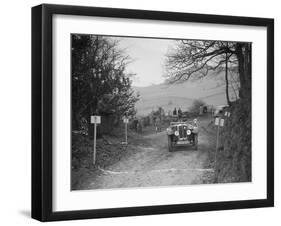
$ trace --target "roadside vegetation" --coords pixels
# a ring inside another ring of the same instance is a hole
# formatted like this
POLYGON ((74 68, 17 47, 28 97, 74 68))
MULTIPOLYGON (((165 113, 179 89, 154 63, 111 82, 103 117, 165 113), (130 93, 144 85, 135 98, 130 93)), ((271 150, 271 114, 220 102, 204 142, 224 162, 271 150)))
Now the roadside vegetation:
POLYGON ((138 96, 132 88, 132 78, 134 75, 126 72, 126 65, 130 62, 130 58, 123 50, 119 48, 118 41, 109 37, 92 35, 73 34, 71 37, 72 49, 72 67, 71 71, 72 93, 72 171, 73 175, 80 170, 93 169, 92 158, 92 142, 94 135, 93 124, 89 123, 91 115, 99 115, 102 119, 102 123, 97 127, 98 147, 104 149, 98 153, 104 156, 97 156, 98 164, 110 164, 107 162, 114 159, 118 160, 118 153, 122 151, 121 145, 115 145, 115 151, 107 150, 105 135, 120 136, 122 121, 123 116, 134 117, 136 113, 135 104, 138 100, 138 96), (111 158, 106 158, 107 154, 111 158))
POLYGON ((93 131, 90 119, 90 115, 100 115, 103 119, 103 123, 98 128, 98 136, 109 132, 120 124, 122 118, 125 114, 129 117, 133 117, 136 113, 135 104, 138 100, 138 96, 132 88, 132 74, 126 72, 126 65, 130 63, 130 59, 123 50, 119 48, 117 40, 104 36, 88 35, 72 34, 72 94, 72 131, 81 131, 93 137, 93 131))

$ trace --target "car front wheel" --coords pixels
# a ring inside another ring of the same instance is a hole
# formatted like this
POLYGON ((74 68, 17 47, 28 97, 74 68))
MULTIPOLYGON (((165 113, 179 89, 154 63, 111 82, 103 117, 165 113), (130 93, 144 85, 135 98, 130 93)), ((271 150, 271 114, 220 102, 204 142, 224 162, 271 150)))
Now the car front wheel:
POLYGON ((169 152, 172 152, 174 148, 172 140, 172 136, 168 136, 168 148, 169 152))

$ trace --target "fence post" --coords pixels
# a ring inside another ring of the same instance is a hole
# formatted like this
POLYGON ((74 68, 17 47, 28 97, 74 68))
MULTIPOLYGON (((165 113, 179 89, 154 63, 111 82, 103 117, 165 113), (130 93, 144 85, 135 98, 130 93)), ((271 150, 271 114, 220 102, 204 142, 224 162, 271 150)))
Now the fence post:
POLYGON ((96 158, 96 134, 97 128, 96 130, 97 125, 98 124, 94 123, 94 137, 93 150, 94 148, 93 153, 93 163, 95 166, 96 158))

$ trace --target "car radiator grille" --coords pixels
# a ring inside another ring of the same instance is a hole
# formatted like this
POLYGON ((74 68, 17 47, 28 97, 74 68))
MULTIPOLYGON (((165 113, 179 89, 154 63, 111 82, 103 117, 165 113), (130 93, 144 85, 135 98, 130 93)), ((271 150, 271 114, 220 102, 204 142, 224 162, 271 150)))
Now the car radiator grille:
POLYGON ((186 128, 185 130, 184 126, 178 126, 179 136, 181 138, 187 138, 187 137, 186 128))

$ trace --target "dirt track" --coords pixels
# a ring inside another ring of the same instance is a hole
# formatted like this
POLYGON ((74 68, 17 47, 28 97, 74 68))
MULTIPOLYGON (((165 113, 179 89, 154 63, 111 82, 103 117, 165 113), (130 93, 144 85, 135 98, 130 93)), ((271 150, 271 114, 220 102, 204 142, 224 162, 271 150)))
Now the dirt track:
POLYGON ((89 182, 86 189, 113 188, 139 187, 152 186, 186 185, 191 184, 199 184, 204 183, 203 178, 206 174, 212 174, 214 169, 206 168, 206 163, 208 156, 208 147, 210 147, 207 135, 203 129, 200 129, 199 142, 198 150, 193 150, 192 146, 188 147, 177 147, 174 152, 168 152, 167 147, 167 137, 165 131, 158 133, 147 135, 142 137, 135 142, 132 142, 136 145, 129 144, 127 148, 130 154, 126 155, 115 164, 105 169, 98 167, 99 173, 93 180, 89 182))

